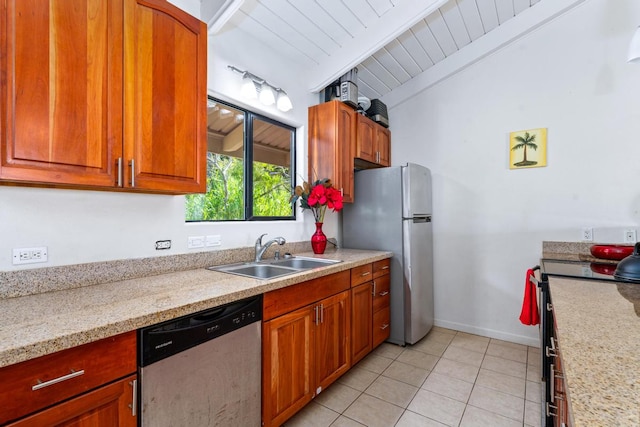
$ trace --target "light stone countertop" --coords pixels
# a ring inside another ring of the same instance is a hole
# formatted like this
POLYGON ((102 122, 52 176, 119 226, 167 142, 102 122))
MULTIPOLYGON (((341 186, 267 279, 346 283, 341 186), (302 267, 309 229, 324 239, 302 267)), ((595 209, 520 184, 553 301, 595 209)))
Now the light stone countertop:
POLYGON ((640 318, 631 301, 623 296, 621 292, 632 300, 640 301, 640 285, 610 282, 574 280, 551 277, 549 284, 556 324, 558 329, 558 345, 563 364, 574 423, 573 427, 594 426, 640 426, 640 318))
POLYGON ((5 366, 150 325, 291 285, 391 257, 392 252, 340 249, 320 255, 301 253, 294 255, 340 260, 344 262, 268 280, 253 279, 200 268, 108 283, 18 297, 0 299, 0 367, 5 366))

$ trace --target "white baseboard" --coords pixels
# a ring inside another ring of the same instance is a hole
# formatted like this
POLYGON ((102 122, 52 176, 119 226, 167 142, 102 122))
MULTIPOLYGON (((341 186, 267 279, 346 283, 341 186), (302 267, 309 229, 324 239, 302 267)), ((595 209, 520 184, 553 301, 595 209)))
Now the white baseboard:
MULTIPOLYGON (((482 328, 470 325, 435 319, 434 324, 437 326, 445 328, 482 336, 525 345, 538 348, 540 347, 540 340, 537 336, 535 337, 506 333, 502 331, 492 330, 493 329, 482 328)), ((538 330, 535 326, 537 335, 538 330)))

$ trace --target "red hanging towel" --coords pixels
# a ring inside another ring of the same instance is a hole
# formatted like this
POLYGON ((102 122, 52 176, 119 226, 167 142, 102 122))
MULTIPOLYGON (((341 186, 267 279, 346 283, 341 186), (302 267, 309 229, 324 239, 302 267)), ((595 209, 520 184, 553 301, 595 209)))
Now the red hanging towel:
POLYGON ((525 288, 523 304, 519 320, 525 325, 535 325, 539 324, 539 315, 537 301, 537 293, 536 284, 530 281, 530 277, 534 275, 533 269, 529 269, 526 274, 525 283, 525 288))

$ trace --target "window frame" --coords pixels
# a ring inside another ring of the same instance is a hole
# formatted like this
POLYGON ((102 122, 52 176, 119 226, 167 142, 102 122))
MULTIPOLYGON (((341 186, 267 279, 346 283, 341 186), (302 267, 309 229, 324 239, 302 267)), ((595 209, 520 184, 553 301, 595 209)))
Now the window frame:
POLYGON ((278 126, 290 131, 290 171, 291 179, 289 183, 289 191, 292 192, 295 187, 296 168, 297 136, 297 128, 231 103, 209 95, 207 95, 208 102, 213 102, 238 110, 244 114, 243 129, 243 186, 244 218, 240 219, 192 220, 185 219, 185 223, 257 222, 255 221, 280 221, 284 220, 293 221, 297 220, 296 204, 291 201, 291 215, 283 216, 257 216, 253 214, 254 202, 253 169, 254 171, 254 143, 253 139, 254 121, 257 119, 272 125, 278 126))

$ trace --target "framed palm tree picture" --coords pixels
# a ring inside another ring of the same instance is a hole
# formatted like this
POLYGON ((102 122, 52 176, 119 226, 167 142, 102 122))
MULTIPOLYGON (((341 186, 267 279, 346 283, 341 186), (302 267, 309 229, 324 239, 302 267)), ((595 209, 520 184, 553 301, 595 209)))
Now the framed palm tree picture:
POLYGON ((547 165, 546 155, 547 147, 547 128, 534 129, 511 132, 509 140, 509 165, 510 169, 519 169, 526 168, 543 167, 547 165))

